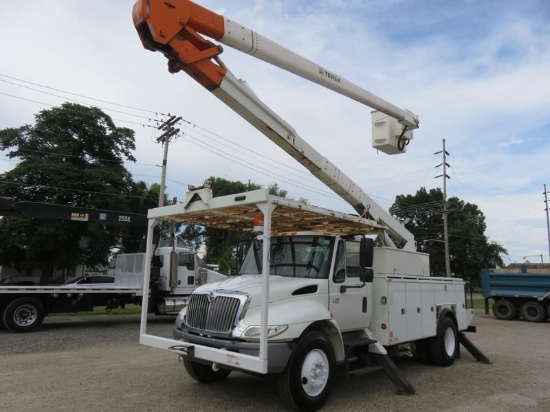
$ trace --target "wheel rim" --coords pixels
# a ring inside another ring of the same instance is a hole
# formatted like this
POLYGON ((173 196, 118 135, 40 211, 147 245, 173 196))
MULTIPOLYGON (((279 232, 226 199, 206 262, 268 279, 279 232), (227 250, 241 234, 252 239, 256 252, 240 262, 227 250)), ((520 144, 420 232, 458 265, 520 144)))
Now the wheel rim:
POLYGON ((534 318, 538 316, 540 312, 537 307, 533 306, 534 305, 530 305, 526 307, 525 311, 527 315, 533 318, 534 318))
POLYGON ((508 315, 510 311, 509 310, 506 306, 502 304, 497 307, 497 311, 500 315, 504 316, 508 315))
POLYGON ((328 382, 329 372, 329 363, 326 355, 322 350, 316 349, 307 354, 302 365, 301 374, 301 382, 304 392, 309 396, 313 397, 321 394, 328 382))
POLYGON ((456 342, 455 335, 453 329, 449 327, 446 330, 444 338, 445 348, 445 350, 448 356, 451 357, 454 355, 456 347, 456 342))
POLYGON ((38 311, 34 306, 30 305, 22 305, 14 312, 13 319, 14 323, 18 326, 27 326, 33 323, 37 320, 38 316, 38 311))

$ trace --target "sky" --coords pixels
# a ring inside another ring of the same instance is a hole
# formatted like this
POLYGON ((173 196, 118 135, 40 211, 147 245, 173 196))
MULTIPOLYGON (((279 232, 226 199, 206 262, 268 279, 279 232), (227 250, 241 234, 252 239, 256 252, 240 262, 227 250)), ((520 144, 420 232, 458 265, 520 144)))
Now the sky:
MULTIPOLYGON (((449 154, 446 185, 447 196, 477 205, 484 214, 488 239, 509 250, 504 263, 550 261, 544 184, 550 187, 550 2, 546 0, 270 0, 204 0, 197 3, 250 28, 399 107, 409 109, 420 117, 420 126, 404 154, 390 156, 371 148, 371 108, 225 46, 220 57, 237 78, 242 78, 267 105, 295 128, 299 135, 341 169, 381 206, 387 210, 399 195, 413 195, 421 188, 443 188, 441 164, 443 139, 449 154)), ((103 0, 89 1, 35 0, 28 2, 7 0, 2 9, 0 75, 0 130, 34 123, 36 113, 70 102, 99 107, 112 117, 117 126, 135 130, 137 162, 125 164, 136 180, 160 184, 163 151, 157 126, 170 115, 182 116, 179 135, 169 143, 166 188, 167 197, 183 201, 189 184, 197 186, 210 176, 264 185, 276 183, 294 199, 305 198, 312 204, 353 214, 353 209, 281 150, 184 73, 169 74, 164 56, 144 49, 131 19, 133 0, 103 0)), ((0 150, 0 174, 18 164, 0 150)))

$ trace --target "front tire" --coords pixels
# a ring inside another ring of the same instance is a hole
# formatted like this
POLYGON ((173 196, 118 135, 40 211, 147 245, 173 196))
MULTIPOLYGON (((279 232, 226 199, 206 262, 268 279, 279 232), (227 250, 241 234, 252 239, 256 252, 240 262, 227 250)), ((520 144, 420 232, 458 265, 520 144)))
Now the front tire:
POLYGON ((207 384, 219 382, 225 379, 231 372, 231 370, 225 369, 220 369, 214 370, 211 365, 202 364, 190 361, 191 360, 184 359, 183 363, 185 368, 187 372, 192 378, 201 383, 207 384))
POLYGON ((335 370, 335 357, 333 348, 325 336, 317 332, 310 332, 301 338, 294 349, 285 370, 277 378, 277 383, 279 395, 282 401, 288 408, 300 411, 318 411, 326 402, 331 392, 335 370))
POLYGON ((452 318, 448 316, 446 316, 438 330, 437 336, 431 339, 430 344, 433 361, 437 366, 449 366, 453 364, 456 357, 457 357, 458 345, 459 345, 457 328, 452 318))

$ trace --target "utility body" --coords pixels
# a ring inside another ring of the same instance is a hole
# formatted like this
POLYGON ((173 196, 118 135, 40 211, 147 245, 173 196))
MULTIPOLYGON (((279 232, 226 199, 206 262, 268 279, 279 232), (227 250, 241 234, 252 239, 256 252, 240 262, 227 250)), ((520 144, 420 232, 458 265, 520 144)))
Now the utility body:
POLYGON ((513 320, 520 317, 529 322, 542 322, 550 317, 550 265, 544 264, 521 264, 498 269, 485 269, 481 271, 482 295, 485 300, 485 312, 489 314, 489 300, 493 298, 492 312, 497 319, 504 320, 513 320))
MULTIPOLYGON (((258 98, 243 81, 237 80, 218 57, 223 49, 202 37, 206 36, 308 79, 375 109, 372 119, 374 147, 390 154, 403 153, 412 138, 412 130, 418 127, 418 117, 408 110, 398 108, 336 74, 298 55, 234 21, 186 0, 171 1, 143 0, 136 3, 133 10, 134 23, 145 48, 166 55, 170 72, 184 71, 284 150, 353 207, 358 216, 270 195, 265 189, 215 198, 208 185, 189 191, 183 203, 149 210, 148 239, 157 224, 162 221, 257 233, 236 277, 198 287, 177 317, 172 339, 147 334, 147 307, 142 308, 140 343, 177 353, 189 374, 199 382, 211 383, 223 380, 234 370, 256 374, 275 374, 281 400, 288 408, 303 411, 317 410, 324 405, 339 374, 362 374, 383 370, 401 393, 414 394, 414 389, 390 358, 394 356, 412 356, 443 366, 449 366, 458 358, 460 342, 478 361, 489 362, 464 334, 470 327, 473 311, 466 306, 465 283, 462 279, 429 277, 429 255, 415 251, 414 237, 403 225, 377 204, 337 167, 300 137, 296 131, 258 98)), ((154 248, 148 245, 146 254, 151 257, 154 248)), ((150 277, 145 273, 144 288, 150 277)))

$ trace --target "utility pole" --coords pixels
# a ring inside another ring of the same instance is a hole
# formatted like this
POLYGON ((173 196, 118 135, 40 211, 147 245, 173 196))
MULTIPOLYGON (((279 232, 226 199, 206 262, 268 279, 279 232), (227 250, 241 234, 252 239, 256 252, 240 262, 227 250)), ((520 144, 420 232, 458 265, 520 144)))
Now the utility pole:
POLYGON ((451 277, 450 262, 449 250, 448 229, 448 214, 447 203, 446 184, 446 180, 451 178, 446 174, 446 168, 451 166, 447 163, 446 158, 449 154, 445 149, 445 145, 446 141, 443 138, 443 150, 435 153, 436 154, 442 153, 443 162, 435 167, 443 166, 443 174, 435 177, 438 178, 443 176, 443 193, 444 197, 443 202, 443 212, 444 234, 445 259, 446 273, 446 277, 451 277))
POLYGON ((548 244, 549 252, 549 262, 550 260, 550 221, 549 217, 548 198, 547 193, 548 193, 546 189, 546 184, 544 184, 544 193, 543 193, 545 197, 545 206, 547 225, 548 244))
POLYGON ((171 137, 177 134, 180 130, 173 127, 181 118, 173 115, 158 127, 159 130, 163 130, 165 132, 157 138, 157 142, 163 142, 164 146, 164 151, 163 158, 161 179, 159 195, 159 201, 158 206, 161 207, 164 205, 164 199, 165 187, 166 175, 167 159, 169 142, 171 137))

